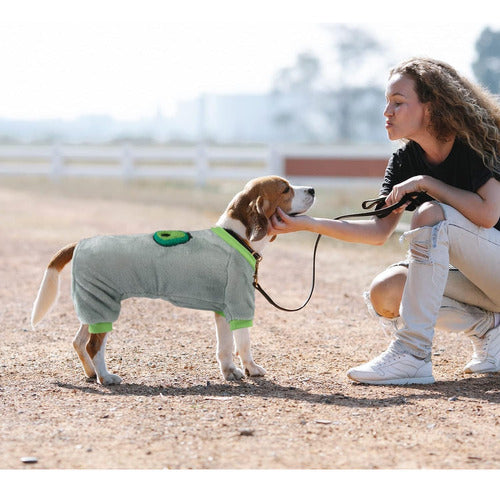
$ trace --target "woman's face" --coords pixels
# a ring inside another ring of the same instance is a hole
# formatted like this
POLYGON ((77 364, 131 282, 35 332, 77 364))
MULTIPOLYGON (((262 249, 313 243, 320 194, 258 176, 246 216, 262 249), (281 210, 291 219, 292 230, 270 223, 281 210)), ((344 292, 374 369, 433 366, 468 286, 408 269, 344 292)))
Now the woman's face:
POLYGON ((405 139, 418 141, 421 136, 427 134, 428 118, 427 104, 421 103, 418 98, 415 88, 415 84, 412 78, 399 74, 395 74, 389 79, 386 91, 386 99, 387 103, 384 112, 386 119, 386 129, 390 140, 405 139))

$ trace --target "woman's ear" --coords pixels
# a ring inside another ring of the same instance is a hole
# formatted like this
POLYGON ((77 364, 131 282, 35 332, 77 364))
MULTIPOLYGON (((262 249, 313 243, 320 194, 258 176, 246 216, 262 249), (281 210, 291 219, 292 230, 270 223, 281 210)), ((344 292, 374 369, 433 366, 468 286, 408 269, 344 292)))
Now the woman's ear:
POLYGON ((263 198, 260 196, 249 204, 248 208, 249 212, 248 217, 249 220, 247 225, 246 232, 247 238, 251 241, 258 241, 264 238, 267 234, 269 224, 265 213, 264 206, 265 202, 263 198))

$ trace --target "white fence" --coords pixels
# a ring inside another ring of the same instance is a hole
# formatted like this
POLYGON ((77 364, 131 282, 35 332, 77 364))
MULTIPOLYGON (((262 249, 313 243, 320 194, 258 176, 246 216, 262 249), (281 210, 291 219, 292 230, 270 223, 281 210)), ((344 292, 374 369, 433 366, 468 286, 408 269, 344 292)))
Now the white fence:
POLYGON ((185 147, 150 147, 125 144, 121 146, 74 146, 66 145, 44 146, 0 146, 0 175, 46 175, 56 179, 66 176, 120 177, 124 179, 149 178, 155 177, 192 180, 203 186, 207 181, 217 179, 248 179, 267 174, 285 175, 285 157, 343 157, 347 158, 360 157, 387 157, 392 150, 386 146, 305 147, 294 146, 246 147, 219 147, 204 145, 185 147))

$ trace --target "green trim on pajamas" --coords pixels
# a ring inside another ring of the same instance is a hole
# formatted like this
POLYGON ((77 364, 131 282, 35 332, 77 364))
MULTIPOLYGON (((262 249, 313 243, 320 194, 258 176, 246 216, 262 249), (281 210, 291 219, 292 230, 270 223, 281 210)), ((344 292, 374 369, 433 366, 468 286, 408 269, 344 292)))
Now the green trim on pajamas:
POLYGON ((256 265, 256 261, 255 257, 251 254, 249 250, 244 247, 240 242, 225 230, 220 227, 215 227, 211 229, 211 230, 227 243, 241 254, 249 263, 254 270, 256 265))
POLYGON ((108 322, 104 322, 102 323, 98 323, 89 325, 88 329, 89 333, 95 334, 111 332, 113 328, 112 327, 112 323, 108 322))
MULTIPOLYGON (((239 329, 251 327, 253 326, 253 320, 233 320, 229 323, 231 331, 233 331, 239 329)), ((224 313, 220 311, 216 311, 215 313, 225 318, 225 317, 224 313)))

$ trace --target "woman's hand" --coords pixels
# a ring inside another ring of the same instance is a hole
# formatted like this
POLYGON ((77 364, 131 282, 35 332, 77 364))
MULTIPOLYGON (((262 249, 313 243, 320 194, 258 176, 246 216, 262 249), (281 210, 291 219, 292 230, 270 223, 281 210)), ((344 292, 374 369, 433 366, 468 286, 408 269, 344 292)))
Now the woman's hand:
MULTIPOLYGON (((460 189, 445 183, 433 177, 424 175, 422 176, 416 176, 396 185, 386 199, 386 204, 389 205, 396 203, 403 198, 404 194, 415 192, 424 192, 435 200, 453 207, 473 223, 481 227, 488 228, 494 227, 498 220, 500 208, 500 183, 493 176, 482 186, 475 192, 460 189)), ((408 205, 404 205, 394 212, 399 213, 408 205)))
POLYGON ((312 217, 307 215, 289 216, 279 208, 269 221, 268 232, 269 235, 275 235, 303 230, 314 233, 345 241, 367 244, 379 245, 383 244, 394 230, 400 217, 396 215, 390 215, 382 219, 354 220, 354 221, 312 217))
POLYGON ((270 218, 268 230, 268 235, 274 235, 293 232, 304 230, 308 230, 307 226, 311 218, 307 215, 289 216, 278 207, 275 214, 270 218))
MULTIPOLYGON (((429 179, 433 179, 428 176, 418 175, 420 176, 415 176, 405 181, 394 186, 391 192, 386 198, 385 202, 386 206, 390 206, 400 201, 407 194, 427 191, 426 182, 429 179)), ((393 213, 400 214, 405 210, 409 202, 407 202, 393 212, 393 213)))

